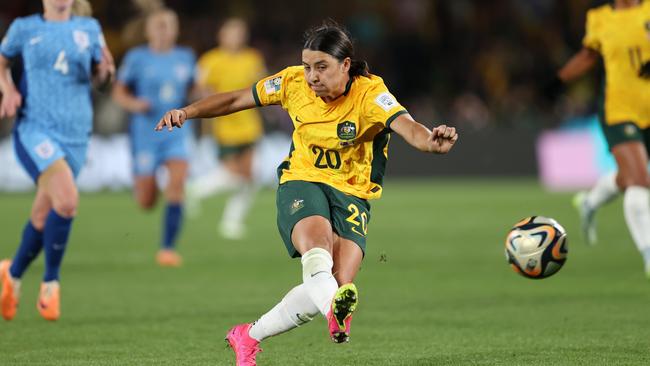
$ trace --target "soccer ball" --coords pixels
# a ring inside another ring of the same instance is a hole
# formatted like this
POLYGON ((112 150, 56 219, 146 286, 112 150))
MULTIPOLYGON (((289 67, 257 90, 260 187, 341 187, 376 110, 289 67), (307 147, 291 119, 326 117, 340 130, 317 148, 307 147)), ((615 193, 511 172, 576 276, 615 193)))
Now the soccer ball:
POLYGON ((506 259, 514 271, 525 277, 533 279, 540 279, 548 277, 558 272, 565 262, 567 257, 568 249, 566 230, 554 219, 541 216, 532 216, 524 219, 515 224, 506 238, 505 247, 506 259))

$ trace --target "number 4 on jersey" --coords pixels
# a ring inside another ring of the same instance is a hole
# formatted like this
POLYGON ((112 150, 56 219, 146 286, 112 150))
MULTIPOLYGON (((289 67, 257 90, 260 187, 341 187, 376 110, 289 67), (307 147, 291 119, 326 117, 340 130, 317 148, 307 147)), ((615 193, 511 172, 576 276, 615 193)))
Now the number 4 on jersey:
POLYGON ((65 51, 61 50, 58 55, 55 63, 53 68, 58 71, 62 73, 63 75, 67 75, 69 70, 69 68, 68 63, 65 57, 65 51))

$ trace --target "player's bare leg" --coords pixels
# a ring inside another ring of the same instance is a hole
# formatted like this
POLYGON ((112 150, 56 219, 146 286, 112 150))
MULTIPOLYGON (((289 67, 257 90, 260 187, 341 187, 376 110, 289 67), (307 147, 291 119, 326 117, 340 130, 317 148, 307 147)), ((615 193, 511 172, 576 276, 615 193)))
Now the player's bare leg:
POLYGON ((624 201, 624 211, 627 224, 636 245, 644 259, 646 275, 650 278, 650 192, 648 188, 650 185, 650 175, 647 170, 648 158, 647 152, 645 146, 639 141, 630 141, 616 145, 611 149, 616 159, 618 166, 618 170, 617 183, 620 188, 625 190, 624 201))
POLYGON ((332 300, 331 311, 327 314, 329 332, 332 340, 336 343, 344 343, 349 341, 352 316, 357 306, 359 298, 357 289, 353 282, 356 275, 360 267, 363 257, 363 253, 359 246, 349 239, 342 238, 334 234, 335 239, 333 248, 334 258, 334 266, 333 271, 339 287, 332 300))
POLYGON ((151 210, 155 206, 157 199, 157 189, 156 180, 154 176, 136 176, 134 183, 134 194, 136 201, 140 207, 145 210, 151 210))

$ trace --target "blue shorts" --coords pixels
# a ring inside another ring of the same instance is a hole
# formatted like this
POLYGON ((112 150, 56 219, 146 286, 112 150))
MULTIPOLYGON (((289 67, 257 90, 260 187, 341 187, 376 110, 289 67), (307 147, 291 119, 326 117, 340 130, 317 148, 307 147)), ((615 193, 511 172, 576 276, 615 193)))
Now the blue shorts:
POLYGON ((65 159, 76 179, 86 160, 87 144, 64 144, 56 139, 45 129, 37 125, 31 123, 19 122, 13 130, 14 146, 15 152, 18 160, 36 184, 40 175, 45 171, 56 161, 60 159, 65 159))
POLYGON ((189 157, 189 147, 190 129, 176 129, 171 133, 165 130, 158 132, 153 131, 153 127, 147 126, 143 129, 138 123, 131 123, 130 130, 130 136, 133 166, 134 176, 153 176, 157 168, 161 165, 170 160, 182 160, 187 161, 189 157))

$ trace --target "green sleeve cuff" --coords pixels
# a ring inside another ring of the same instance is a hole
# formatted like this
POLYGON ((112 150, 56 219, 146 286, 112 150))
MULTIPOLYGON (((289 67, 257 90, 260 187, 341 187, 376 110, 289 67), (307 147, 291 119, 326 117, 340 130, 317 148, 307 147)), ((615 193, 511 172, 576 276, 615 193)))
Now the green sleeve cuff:
POLYGON ((409 113, 408 112, 408 111, 403 109, 395 113, 388 118, 385 124, 386 124, 386 127, 390 129, 390 125, 398 116, 409 113))
POLYGON ((259 98, 256 87, 257 83, 257 82, 252 85, 252 92, 256 106, 261 107, 263 106, 259 98))

